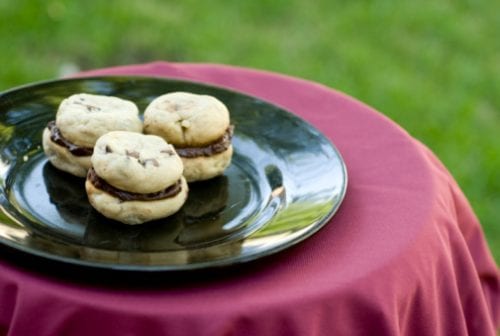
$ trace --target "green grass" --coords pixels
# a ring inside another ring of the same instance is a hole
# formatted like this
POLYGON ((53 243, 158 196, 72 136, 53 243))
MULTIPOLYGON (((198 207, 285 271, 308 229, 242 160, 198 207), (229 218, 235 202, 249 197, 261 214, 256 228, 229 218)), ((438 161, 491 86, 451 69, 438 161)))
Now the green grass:
POLYGON ((432 149, 451 171, 469 199, 481 221, 496 260, 500 263, 500 226, 497 219, 500 202, 500 138, 497 134, 500 129, 500 21, 500 2, 490 1, 322 1, 278 0, 256 1, 56 1, 0 0, 0 90, 34 81, 56 78, 63 64, 75 64, 84 69, 157 60, 224 63, 271 70, 316 81, 345 92, 371 105, 394 120, 432 149))

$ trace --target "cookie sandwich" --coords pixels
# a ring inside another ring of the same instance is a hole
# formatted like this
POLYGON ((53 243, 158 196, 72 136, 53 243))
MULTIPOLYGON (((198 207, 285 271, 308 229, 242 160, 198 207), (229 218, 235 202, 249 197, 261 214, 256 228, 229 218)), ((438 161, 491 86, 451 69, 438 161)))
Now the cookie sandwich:
POLYGON ((206 180, 222 174, 230 164, 233 152, 233 147, 231 141, 233 133, 233 127, 230 123, 230 115, 226 106, 213 96, 196 94, 185 92, 174 92, 159 96, 148 105, 144 113, 144 133, 158 135, 174 146, 178 154, 182 159, 184 167, 184 176, 188 182, 206 180))
POLYGON ((130 225, 139 224, 172 215, 180 209, 187 199, 188 187, 185 179, 182 175, 183 171, 182 161, 173 148, 163 139, 157 136, 121 131, 113 131, 104 135, 97 140, 91 159, 92 166, 88 171, 85 187, 91 205, 99 212, 106 217, 130 225))
POLYGON ((115 97, 80 93, 73 95, 63 100, 60 104, 54 121, 49 122, 43 132, 42 143, 44 151, 53 165, 59 169, 80 177, 85 177, 91 165, 91 157, 95 143, 99 137, 108 132, 117 130, 121 131, 142 132, 142 124, 137 106, 133 102, 115 97))

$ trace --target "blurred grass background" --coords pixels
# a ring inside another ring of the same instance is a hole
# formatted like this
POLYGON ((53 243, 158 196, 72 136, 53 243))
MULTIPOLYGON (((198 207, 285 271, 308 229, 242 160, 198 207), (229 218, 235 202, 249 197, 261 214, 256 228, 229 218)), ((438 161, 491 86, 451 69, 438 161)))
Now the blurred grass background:
POLYGON ((311 1, 289 0, 245 1, 168 1, 154 0, 126 1, 0 0, 0 90, 35 81, 55 78, 72 71, 157 60, 224 63, 274 71, 315 81, 345 92, 374 107, 394 120, 433 150, 451 171, 466 194, 481 221, 495 258, 500 264, 500 224, 498 220, 500 205, 500 56, 500 2, 490 1, 439 0, 407 1, 311 1))

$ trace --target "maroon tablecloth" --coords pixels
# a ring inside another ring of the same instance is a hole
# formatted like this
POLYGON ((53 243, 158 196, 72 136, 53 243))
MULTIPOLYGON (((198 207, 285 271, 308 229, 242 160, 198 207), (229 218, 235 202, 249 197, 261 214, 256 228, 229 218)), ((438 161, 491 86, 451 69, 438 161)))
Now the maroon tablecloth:
POLYGON ((260 262, 245 264, 245 272, 219 275, 206 281, 202 275, 183 286, 167 284, 143 289, 80 283, 28 271, 0 258, 0 334, 15 335, 370 335, 493 335, 500 322, 500 278, 498 269, 488 249, 479 223, 462 192, 447 171, 431 152, 394 123, 369 107, 343 94, 314 83, 267 72, 210 64, 176 64, 159 62, 149 64, 92 71, 85 75, 132 74, 175 77, 210 83, 231 88, 260 97, 292 111, 314 125, 334 142, 345 159, 349 174, 349 184, 345 201, 336 216, 317 234, 295 247, 260 262))

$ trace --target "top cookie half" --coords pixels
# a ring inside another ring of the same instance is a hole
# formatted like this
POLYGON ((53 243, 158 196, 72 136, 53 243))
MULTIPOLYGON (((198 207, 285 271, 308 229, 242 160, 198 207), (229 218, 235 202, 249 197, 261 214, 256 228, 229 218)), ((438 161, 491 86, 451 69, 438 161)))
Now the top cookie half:
POLYGON ((82 93, 73 95, 62 101, 56 115, 56 125, 67 140, 79 146, 86 147, 93 147, 99 137, 104 134, 110 131, 119 131, 142 132, 142 123, 139 117, 139 112, 137 107, 133 102, 115 97, 87 94, 82 93))
POLYGON ((214 97, 207 95, 201 95, 184 92, 173 92, 158 97, 151 102, 146 109, 144 115, 144 129, 145 133, 154 134, 162 137, 175 146, 180 148, 185 147, 190 147, 205 146, 219 139, 224 135, 230 124, 230 120, 229 111, 223 103, 214 97))

